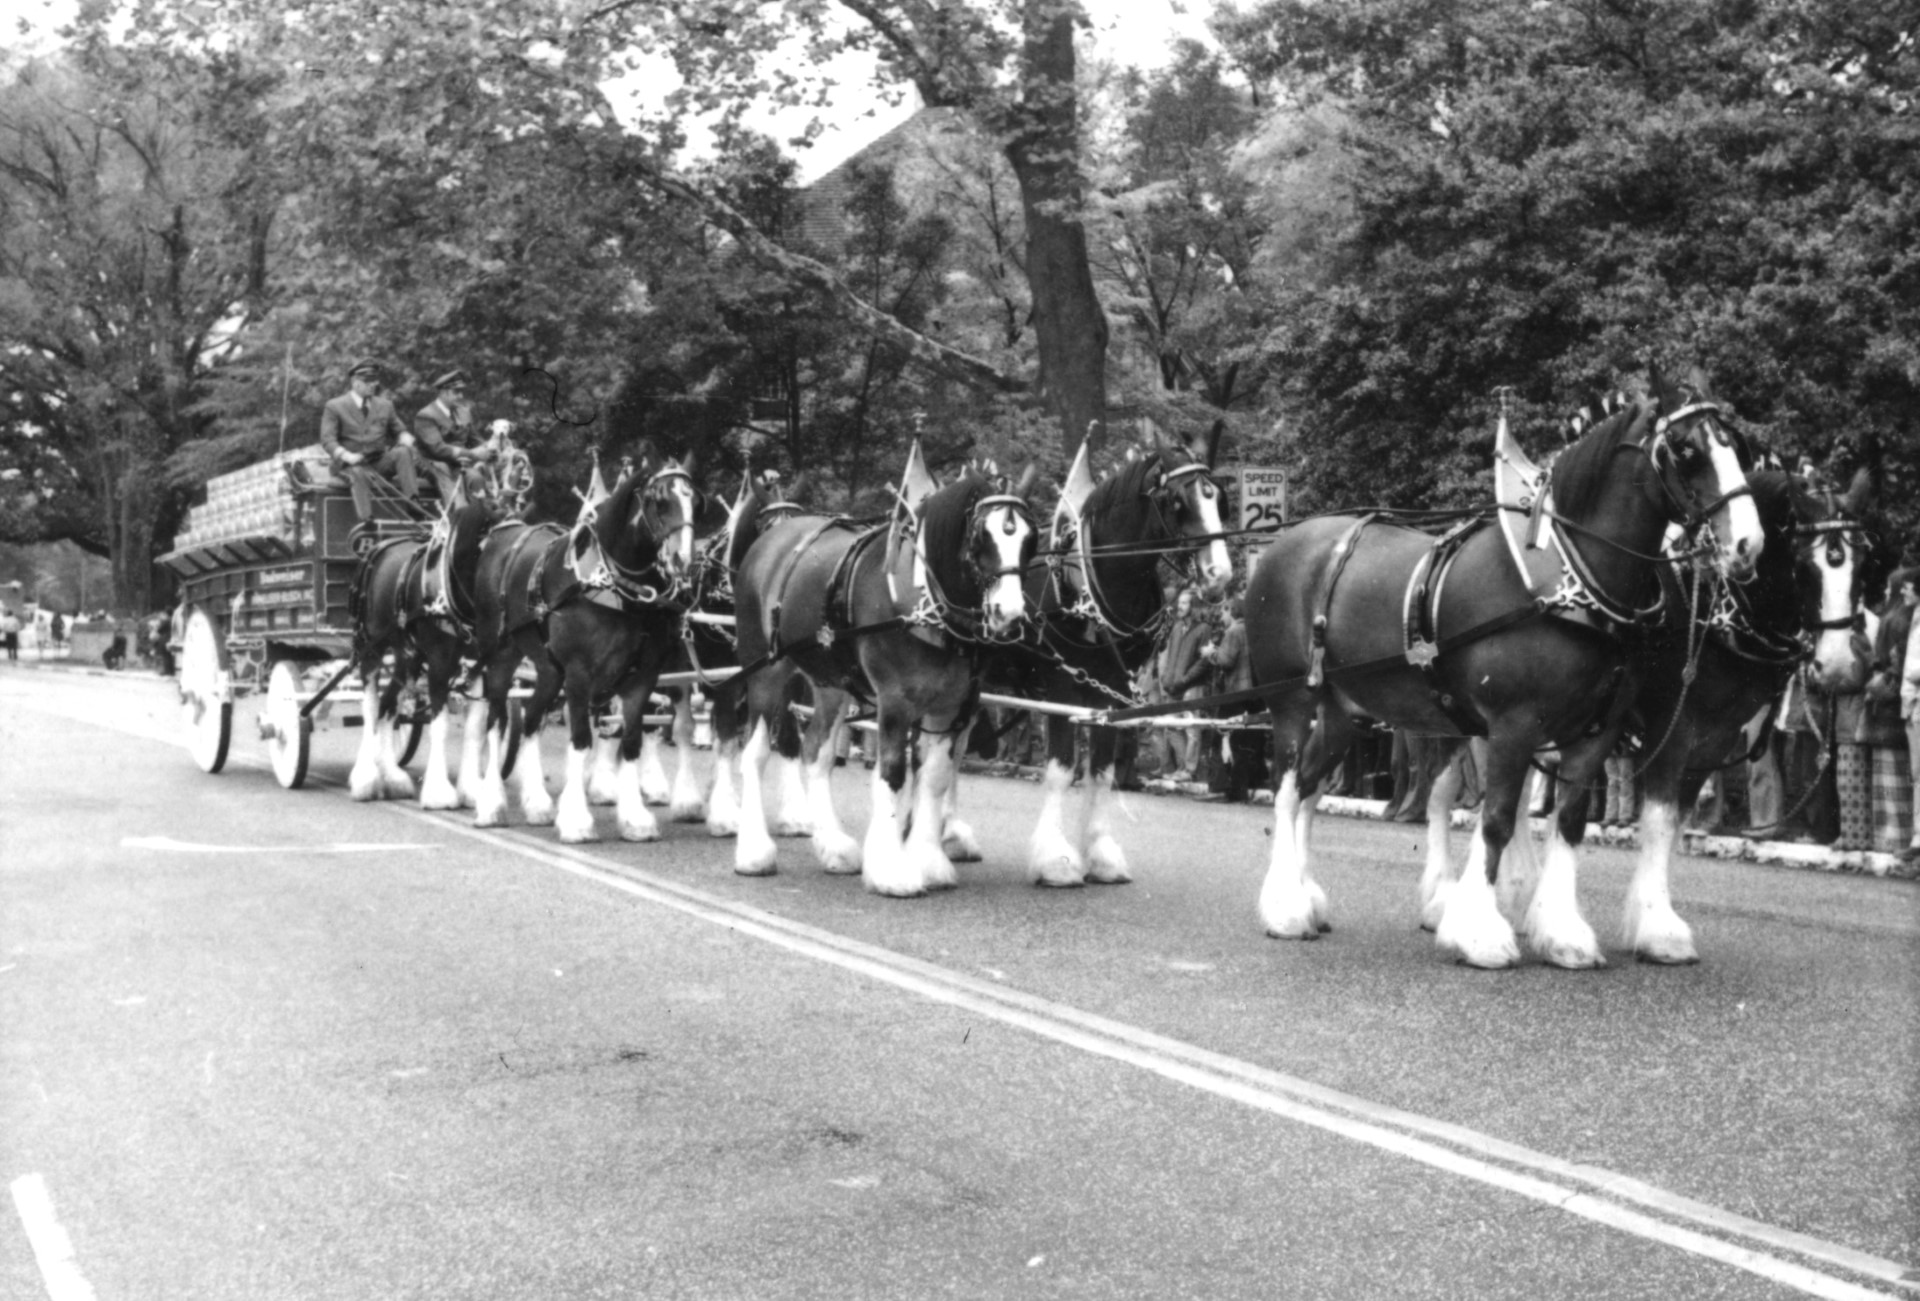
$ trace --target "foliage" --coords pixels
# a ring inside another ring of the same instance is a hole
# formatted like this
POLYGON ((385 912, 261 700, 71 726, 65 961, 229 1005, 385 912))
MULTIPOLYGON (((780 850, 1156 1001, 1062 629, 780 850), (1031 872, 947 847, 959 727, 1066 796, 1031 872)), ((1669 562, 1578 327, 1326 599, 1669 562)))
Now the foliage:
POLYGON ((180 506, 162 467, 205 423, 195 408, 197 387, 231 340, 261 309, 260 261, 268 209, 257 173, 257 125, 247 80, 219 63, 183 69, 164 55, 150 65, 127 60, 28 65, 0 95, 0 211, 9 234, 0 256, 0 454, 10 475, 0 526, 13 541, 69 539, 116 561, 116 596, 123 605, 145 603, 150 546, 180 506), (186 98, 160 92, 158 74, 192 90, 186 98))
POLYGON ((1286 404, 1306 489, 1320 506, 1362 499, 1404 504, 1483 498, 1495 388, 1513 386, 1520 433, 1554 422, 1594 388, 1632 379, 1652 360, 1700 364, 1754 432, 1778 452, 1830 458, 1836 472, 1884 447, 1893 474, 1916 481, 1907 418, 1920 379, 1913 249, 1900 235, 1916 218, 1913 24, 1872 5, 1690 0, 1670 5, 1540 6, 1503 0, 1437 8, 1414 0, 1274 0, 1219 26, 1239 63, 1276 91, 1288 115, 1312 108, 1345 126, 1314 149, 1336 152, 1343 201, 1316 235, 1326 263, 1316 275, 1275 281, 1280 324, 1265 342, 1270 363, 1286 378, 1286 404))
POLYGON ((1119 368, 1129 395, 1163 426, 1180 427, 1231 416, 1251 434, 1264 373, 1246 344, 1261 332, 1266 310, 1253 271, 1268 224, 1248 180, 1235 164, 1235 153, 1254 119, 1246 93, 1230 85, 1217 55, 1194 42, 1181 42, 1168 66, 1148 77, 1133 73, 1122 80, 1119 132, 1092 170, 1103 191, 1094 256, 1108 311, 1127 326, 1119 355, 1136 354, 1141 364, 1119 368))

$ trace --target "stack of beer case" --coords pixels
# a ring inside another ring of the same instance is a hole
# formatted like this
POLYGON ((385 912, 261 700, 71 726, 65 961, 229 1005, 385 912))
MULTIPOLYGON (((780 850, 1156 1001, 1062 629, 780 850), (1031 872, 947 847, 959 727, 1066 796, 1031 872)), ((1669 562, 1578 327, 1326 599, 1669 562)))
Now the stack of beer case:
POLYGON ((327 458, 318 447, 308 447, 285 452, 265 461, 208 480, 205 503, 191 507, 174 542, 177 550, 250 537, 277 536, 293 546, 302 541, 294 536, 297 520, 310 529, 294 506, 293 485, 286 468, 290 462, 305 462, 321 472, 327 458))

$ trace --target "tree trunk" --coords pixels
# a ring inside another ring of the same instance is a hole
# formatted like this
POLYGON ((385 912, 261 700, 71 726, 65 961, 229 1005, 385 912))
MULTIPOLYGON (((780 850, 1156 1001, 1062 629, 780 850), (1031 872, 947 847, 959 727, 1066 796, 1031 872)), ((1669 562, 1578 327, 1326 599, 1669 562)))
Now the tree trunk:
POLYGON ((1024 52, 1024 95, 1015 129, 1007 135, 1006 154, 1020 185, 1027 240, 1027 265, 1040 370, 1039 386, 1049 411, 1060 423, 1063 456, 1070 462, 1090 430, 1098 447, 1106 419, 1106 356, 1109 328, 1094 287, 1080 212, 1073 9, 1053 0, 1028 0, 1024 52))

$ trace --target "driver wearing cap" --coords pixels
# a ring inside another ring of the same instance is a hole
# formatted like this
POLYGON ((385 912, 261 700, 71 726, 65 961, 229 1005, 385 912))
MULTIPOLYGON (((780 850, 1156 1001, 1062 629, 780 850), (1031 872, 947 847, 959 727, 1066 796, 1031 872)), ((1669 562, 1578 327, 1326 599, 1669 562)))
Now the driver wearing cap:
POLYGON ((402 494, 411 499, 418 494, 419 483, 413 450, 406 445, 406 430, 394 410, 392 402, 377 392, 379 368, 376 362, 364 359, 348 371, 349 391, 327 402, 320 426, 320 441, 336 473, 347 480, 358 518, 365 522, 373 517, 373 481, 377 476, 396 481, 402 494))

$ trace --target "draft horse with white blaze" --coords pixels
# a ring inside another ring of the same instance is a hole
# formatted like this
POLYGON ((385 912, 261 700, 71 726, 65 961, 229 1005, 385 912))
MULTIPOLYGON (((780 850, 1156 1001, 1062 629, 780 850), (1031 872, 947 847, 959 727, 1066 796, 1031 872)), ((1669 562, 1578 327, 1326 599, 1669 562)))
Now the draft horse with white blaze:
MULTIPOLYGON (((447 700, 471 648, 475 614, 474 581, 483 542, 505 512, 502 504, 490 496, 469 497, 460 483, 427 538, 408 536, 389 539, 368 552, 356 569, 348 600, 354 627, 353 659, 363 679, 365 698, 361 744, 348 780, 353 799, 410 798, 415 787, 395 755, 394 731, 401 691, 417 678, 425 678, 429 751, 419 790, 421 806, 432 809, 460 808, 463 799, 447 772, 447 700), (379 685, 380 668, 390 655, 393 663, 383 691, 379 685)), ((463 783, 472 775, 470 766, 462 770, 463 783)), ((470 764, 475 756, 470 745, 465 756, 470 764)))
MULTIPOLYGON (((1212 475, 1221 425, 1176 441, 1159 439, 1145 453, 1133 452, 1097 483, 1092 479, 1084 442, 1062 489, 1045 566, 1028 573, 1027 596, 1037 631, 994 656, 988 680, 1022 697, 1097 710, 1132 703, 1132 677, 1152 654, 1167 615, 1159 565, 1191 561, 1190 581, 1209 602, 1221 596, 1233 572, 1220 517, 1222 494, 1212 475)), ((1061 887, 1130 881, 1130 868, 1115 831, 1114 764, 1120 729, 1049 714, 1043 808, 1029 844, 1028 870, 1035 884, 1061 887), (1076 764, 1076 733, 1084 727, 1088 737, 1086 797, 1083 812, 1069 824, 1067 804, 1076 764)), ((950 820, 949 833, 967 834, 950 820)))
POLYGON ((740 811, 735 871, 754 875, 772 871, 775 857, 760 798, 761 770, 793 699, 795 668, 814 688, 815 708, 801 743, 813 792, 815 851, 830 871, 860 870, 867 888, 885 896, 910 897, 957 884, 953 864, 941 846, 945 800, 956 769, 955 745, 977 707, 982 664, 994 647, 1019 634, 1028 617, 1021 576, 1033 560, 1038 537, 1025 496, 1033 471, 1014 486, 971 465, 955 481, 932 492, 910 519, 868 526, 830 517, 804 516, 775 523, 751 546, 735 576, 738 647, 744 666, 734 688, 744 711, 740 811), (833 728, 846 695, 873 702, 878 718, 870 824, 858 852, 837 825, 826 786, 833 728), (921 743, 917 776, 910 772, 915 731, 921 743))
POLYGON ((1650 376, 1651 394, 1590 429, 1554 462, 1536 520, 1551 544, 1544 573, 1526 568, 1504 530, 1477 519, 1440 538, 1366 514, 1319 517, 1290 526, 1257 560, 1248 584, 1246 622, 1253 679, 1272 713, 1275 747, 1275 826, 1259 908, 1268 935, 1306 940, 1330 927, 1326 894, 1310 873, 1309 836, 1314 809, 1361 716, 1424 735, 1486 738, 1483 811, 1465 872, 1446 898, 1435 939, 1471 966, 1499 968, 1519 962, 1519 942, 1494 893, 1502 856, 1512 839, 1530 761, 1544 746, 1558 747, 1570 796, 1561 804, 1524 924, 1530 945, 1548 962, 1570 968, 1603 964, 1596 937, 1576 907, 1573 853, 1586 828, 1586 784, 1614 746, 1639 685, 1632 655, 1640 626, 1660 611, 1659 550, 1668 525, 1710 529, 1717 571, 1732 582, 1749 579, 1765 544, 1735 439, 1697 377, 1692 391, 1669 385, 1656 369, 1650 376))
POLYGON ((1710 609, 1697 609, 1687 593, 1705 589, 1684 566, 1667 573, 1667 615, 1648 647, 1644 685, 1636 709, 1647 744, 1659 747, 1645 760, 1636 870, 1626 897, 1623 926, 1628 944, 1643 961, 1674 964, 1698 960, 1691 929, 1674 911, 1669 890, 1669 865, 1679 833, 1680 810, 1691 807, 1709 773, 1725 764, 1746 722, 1775 703, 1793 673, 1802 672, 1823 693, 1864 687, 1866 661, 1853 644, 1861 598, 1868 589, 1868 543, 1865 520, 1872 498, 1871 480, 1863 470, 1843 498, 1809 493, 1804 481, 1775 470, 1749 476, 1767 541, 1753 581, 1725 589, 1710 609))
POLYGON ((670 651, 688 593, 697 494, 689 465, 670 459, 657 466, 649 459, 628 467, 606 497, 588 508, 571 531, 548 525, 496 532, 489 540, 481 566, 481 668, 489 709, 489 761, 475 824, 500 825, 507 815, 503 767, 508 694, 520 663, 533 663, 536 681, 521 722, 522 754, 517 770, 522 805, 530 824, 553 823, 563 842, 578 843, 598 838, 586 789, 597 716, 616 697, 622 708, 615 816, 623 839, 656 840, 659 826, 641 794, 637 763, 646 704, 670 651), (535 741, 546 713, 564 692, 570 732, 565 783, 556 805, 546 791, 535 741))

